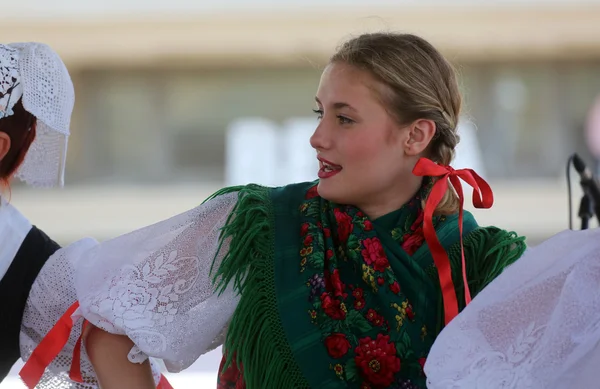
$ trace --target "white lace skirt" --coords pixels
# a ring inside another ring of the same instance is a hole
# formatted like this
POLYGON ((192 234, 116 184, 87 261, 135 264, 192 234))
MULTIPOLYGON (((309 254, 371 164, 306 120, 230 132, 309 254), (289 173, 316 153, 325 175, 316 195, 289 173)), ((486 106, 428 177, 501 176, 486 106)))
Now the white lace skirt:
POLYGON ((435 389, 507 388, 582 389, 600 388, 600 229, 583 231, 566 231, 527 251, 521 259, 507 269, 475 298, 470 305, 445 328, 434 343, 425 366, 425 371, 428 378, 428 388, 435 389))

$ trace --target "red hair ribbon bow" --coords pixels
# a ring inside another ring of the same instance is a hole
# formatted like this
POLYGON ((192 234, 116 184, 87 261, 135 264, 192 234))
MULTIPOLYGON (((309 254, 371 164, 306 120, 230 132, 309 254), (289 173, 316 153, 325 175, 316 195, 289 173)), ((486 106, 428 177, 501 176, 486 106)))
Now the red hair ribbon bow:
POLYGON ((413 174, 417 176, 426 176, 437 178, 427 199, 424 211, 423 233, 438 271, 444 307, 445 321, 446 326, 459 312, 457 297, 453 282, 450 261, 448 255, 439 241, 433 223, 433 214, 448 188, 449 180, 459 197, 459 227, 462 263, 462 274, 464 286, 465 303, 469 304, 471 300, 467 277, 463 244, 463 211, 464 197, 462 187, 459 178, 463 180, 473 188, 472 202, 476 208, 490 208, 493 204, 493 193, 490 185, 471 169, 462 169, 456 170, 449 166, 439 165, 426 158, 421 158, 414 167, 413 174))
MULTIPOLYGON (((68 342, 74 324, 71 317, 79 307, 79 302, 75 302, 63 315, 54 326, 36 347, 19 373, 23 381, 28 388, 33 389, 40 381, 46 369, 68 342)), ((84 319, 82 326, 82 334, 77 341, 73 353, 72 362, 69 374, 69 378, 73 381, 83 383, 83 378, 81 373, 80 364, 82 341, 83 332, 89 323, 84 319)), ((162 375, 156 389, 173 389, 164 375, 162 375)))

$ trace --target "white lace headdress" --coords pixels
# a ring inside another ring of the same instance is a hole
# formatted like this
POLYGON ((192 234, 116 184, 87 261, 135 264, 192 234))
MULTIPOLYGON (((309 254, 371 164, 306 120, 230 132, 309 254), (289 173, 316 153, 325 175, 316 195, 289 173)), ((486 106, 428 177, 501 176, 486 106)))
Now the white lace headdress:
POLYGON ((30 185, 41 187, 60 186, 64 185, 64 172, 71 115, 74 104, 74 88, 68 72, 60 57, 47 45, 39 43, 14 43, 10 44, 0 44, 0 119, 14 114, 13 107, 21 98, 24 109, 37 118, 36 136, 22 164, 16 172, 16 177, 30 185))

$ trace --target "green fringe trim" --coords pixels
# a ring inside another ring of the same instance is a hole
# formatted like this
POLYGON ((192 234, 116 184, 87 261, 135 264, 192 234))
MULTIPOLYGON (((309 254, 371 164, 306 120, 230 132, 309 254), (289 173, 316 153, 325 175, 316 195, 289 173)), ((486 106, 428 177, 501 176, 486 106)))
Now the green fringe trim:
MULTIPOLYGON (((499 275, 510 265, 520 258, 526 249, 525 237, 519 236, 514 232, 511 232, 494 227, 489 227, 485 228, 479 228, 467 236, 464 240, 465 255, 467 271, 467 275, 472 296, 473 298, 499 275)), ((451 251, 456 250, 456 254, 452 255, 455 267, 459 269, 461 264, 460 244, 451 247, 451 251)), ((458 274, 459 279, 463 277, 458 274)))
POLYGON ((233 280, 236 293, 240 293, 240 301, 229 325, 224 347, 226 359, 223 369, 227 369, 231 365, 233 357, 242 372, 247 389, 288 389, 308 386, 297 365, 293 363, 293 356, 278 315, 274 266, 275 249, 274 234, 274 215, 269 189, 256 185, 250 185, 243 187, 227 188, 216 193, 211 198, 227 193, 239 192, 239 199, 221 232, 219 252, 224 241, 230 239, 229 248, 219 268, 212 276, 220 295, 233 280))
MULTIPOLYGON (((213 282, 217 287, 218 295, 220 296, 227 286, 230 280, 231 279, 224 280, 220 278, 222 271, 220 270, 213 274, 216 257, 221 251, 227 233, 229 232, 228 238, 234 236, 234 231, 230 228, 228 228, 234 216, 238 211, 240 204, 239 197, 238 201, 232 210, 226 221, 225 225, 221 230, 222 232, 219 241, 218 249, 216 251, 215 257, 211 266, 210 272, 213 276, 213 282)), ((232 193, 237 193, 240 197, 247 186, 233 186, 220 189, 220 190, 214 193, 202 202, 203 204, 217 197, 232 193)), ((229 252, 223 259, 221 266, 222 268, 226 258, 229 257, 229 252)))
MULTIPOLYGON (((503 272, 505 268, 519 259, 526 249, 525 237, 519 236, 515 232, 511 232, 494 227, 479 227, 463 238, 467 277, 471 294, 473 298, 499 275, 503 272)), ((456 242, 447 250, 451 263, 453 279, 461 311, 465 307, 464 290, 461 267, 462 263, 460 242, 456 242)), ((443 305, 440 304, 441 316, 443 323, 443 305)))

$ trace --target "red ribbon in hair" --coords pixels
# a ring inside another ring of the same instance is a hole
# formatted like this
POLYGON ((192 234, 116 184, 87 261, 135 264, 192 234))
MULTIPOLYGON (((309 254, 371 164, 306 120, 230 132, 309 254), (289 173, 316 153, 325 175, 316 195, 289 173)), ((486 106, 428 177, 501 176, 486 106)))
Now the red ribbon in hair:
MULTIPOLYGON (((19 373, 26 386, 31 389, 35 388, 44 374, 45 370, 58 355, 68 341, 74 324, 71 317, 79 306, 79 302, 75 302, 63 315, 54 326, 36 347, 19 373)), ((85 328, 90 324, 85 319, 82 325, 82 334, 78 339, 74 348, 69 377, 73 381, 83 383, 83 378, 81 372, 80 365, 82 338, 85 328)), ((164 375, 162 375, 156 389, 173 389, 164 375)))
POLYGON ((462 169, 456 170, 449 166, 439 165, 426 158, 421 158, 414 167, 413 174, 419 176, 437 178, 427 199, 424 210, 423 233, 438 271, 444 307, 445 321, 446 326, 459 313, 458 302, 453 282, 450 261, 448 255, 439 241, 433 223, 433 214, 448 188, 449 180, 459 197, 459 227, 462 263, 461 264, 464 287, 465 303, 469 304, 471 300, 467 277, 463 244, 463 211, 464 197, 462 187, 459 178, 463 180, 473 188, 472 202, 476 208, 490 208, 493 204, 493 193, 489 184, 471 169, 462 169))

